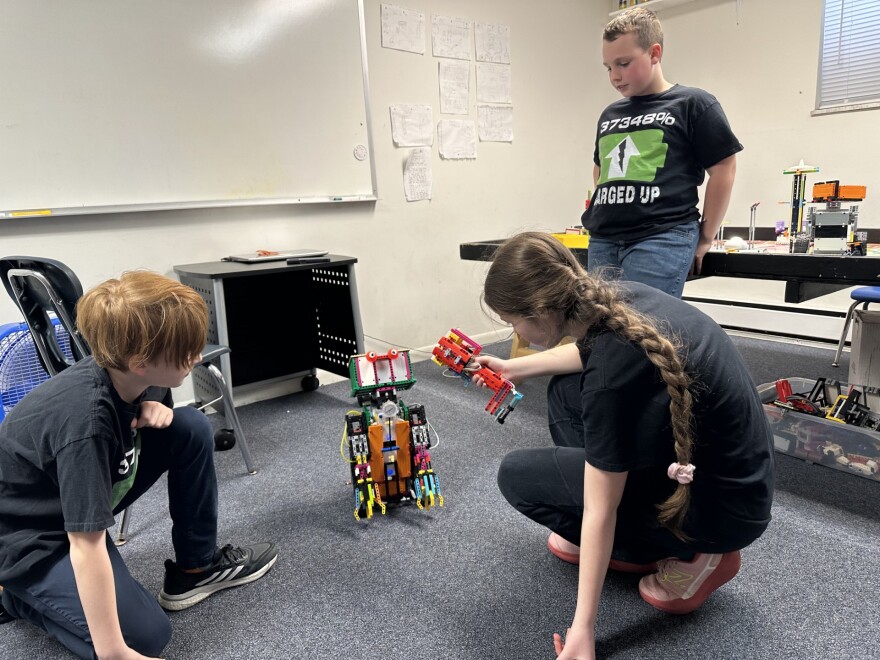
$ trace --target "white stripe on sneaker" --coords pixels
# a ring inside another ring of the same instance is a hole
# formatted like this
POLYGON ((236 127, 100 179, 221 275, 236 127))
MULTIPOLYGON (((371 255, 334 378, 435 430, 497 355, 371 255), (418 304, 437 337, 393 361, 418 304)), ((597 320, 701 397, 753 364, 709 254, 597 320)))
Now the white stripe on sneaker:
POLYGON ((220 574, 215 572, 210 576, 204 580, 199 582, 194 586, 199 587, 200 587, 213 581, 213 580, 220 574))
POLYGON ((220 573, 215 573, 206 579, 196 584, 196 588, 210 584, 215 584, 221 582, 233 580, 244 568, 244 566, 240 566, 233 568, 229 568, 220 573))

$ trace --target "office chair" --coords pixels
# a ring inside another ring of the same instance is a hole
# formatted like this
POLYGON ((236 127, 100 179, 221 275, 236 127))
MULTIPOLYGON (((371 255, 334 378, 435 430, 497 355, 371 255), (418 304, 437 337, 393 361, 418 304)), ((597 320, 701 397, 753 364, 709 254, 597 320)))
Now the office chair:
POLYGON ((846 315, 842 333, 838 345, 832 365, 834 367, 838 367, 840 358, 851 322, 855 311, 858 306, 862 304, 862 309, 867 309, 870 303, 880 303, 880 286, 867 286, 854 289, 850 295, 854 301, 849 308, 846 315))
MULTIPOLYGON (((7 291, 23 315, 34 342, 40 362, 51 377, 92 353, 76 326, 76 303, 84 292, 79 279, 66 265, 53 259, 22 256, 11 256, 0 259, 0 276, 7 291), (52 318, 53 314, 70 336, 70 358, 62 351, 52 318)), ((220 370, 214 363, 221 356, 231 351, 226 345, 207 344, 202 352, 202 359, 193 369, 204 373, 218 397, 198 406, 201 410, 210 406, 223 416, 233 429, 219 429, 215 434, 215 448, 227 449, 238 443, 249 474, 257 474, 233 401, 231 392, 220 370)), ((116 543, 122 546, 127 540, 131 506, 122 512, 116 543)))

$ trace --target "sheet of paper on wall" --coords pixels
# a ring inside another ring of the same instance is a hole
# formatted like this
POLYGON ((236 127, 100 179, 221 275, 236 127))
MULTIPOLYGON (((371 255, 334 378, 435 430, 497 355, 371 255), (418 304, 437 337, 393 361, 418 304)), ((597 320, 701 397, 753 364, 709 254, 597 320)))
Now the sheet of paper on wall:
POLYGON ((493 24, 477 22, 475 28, 475 50, 476 60, 482 62, 488 62, 510 64, 510 33, 509 26, 498 24, 493 24))
POLYGON ((487 103, 512 103, 511 88, 511 65, 484 63, 476 63, 476 72, 477 101, 487 103))
POLYGON ((425 22, 423 13, 388 4, 381 4, 381 43, 382 47, 420 54, 425 54, 425 22))
POLYGON ((432 20, 432 56, 467 60, 471 60, 471 22, 461 18, 433 15, 432 20))
POLYGON ((478 111, 479 141, 513 142, 513 107, 509 105, 492 105, 478 104, 478 111))
POLYGON ((430 200, 432 195, 431 149, 426 147, 419 147, 411 150, 405 164, 404 171, 404 185, 406 200, 411 201, 430 200))
POLYGON ((440 60, 439 67, 440 114, 469 114, 469 96, 470 62, 455 60, 440 60))
POLYGON ((473 120, 451 119, 442 119, 438 125, 438 131, 439 151, 442 158, 449 159, 473 159, 477 158, 476 145, 476 125, 473 120))
POLYGON ((428 105, 406 104, 395 104, 390 106, 392 137, 394 144, 399 147, 431 146, 433 142, 433 120, 432 107, 428 105))

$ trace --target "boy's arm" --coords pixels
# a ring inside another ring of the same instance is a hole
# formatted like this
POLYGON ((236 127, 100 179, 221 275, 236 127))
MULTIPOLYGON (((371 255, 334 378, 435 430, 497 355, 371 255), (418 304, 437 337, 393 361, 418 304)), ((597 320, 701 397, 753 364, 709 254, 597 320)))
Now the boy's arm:
POLYGON ((67 532, 70 543, 70 558, 78 591, 96 654, 99 658, 112 657, 121 657, 127 649, 121 630, 117 612, 116 594, 113 572, 106 546, 106 530, 92 532, 67 532))
POLYGON ((703 257, 710 249, 712 242, 720 227, 728 207, 736 171, 736 156, 732 155, 707 168, 709 176, 705 189, 700 236, 696 251, 694 268, 695 274, 700 275, 703 257))
POLYGON ((601 172, 600 167, 594 164, 593 171, 593 185, 594 189, 598 186, 598 182, 600 175, 601 172))

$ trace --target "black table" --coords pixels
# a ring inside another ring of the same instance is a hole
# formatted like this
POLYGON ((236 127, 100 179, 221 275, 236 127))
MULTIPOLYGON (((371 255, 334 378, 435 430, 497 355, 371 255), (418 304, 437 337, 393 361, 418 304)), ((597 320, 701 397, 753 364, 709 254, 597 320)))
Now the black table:
MULTIPOLYGON (((704 257, 700 278, 714 276, 778 280, 786 281, 785 303, 798 303, 839 290, 858 285, 880 285, 880 256, 844 256, 777 253, 744 253, 710 252, 704 257)), ((496 250, 503 240, 489 240, 460 244, 460 258, 466 260, 491 261, 496 250)), ((572 248, 582 265, 587 265, 587 249, 572 248)))
POLYGON ((222 261, 181 265, 173 267, 181 282, 193 288, 206 300, 209 310, 209 342, 228 345, 232 351, 221 359, 221 372, 233 391, 242 393, 287 380, 302 379, 302 389, 309 390, 319 386, 314 372, 317 368, 345 377, 349 376, 348 360, 351 355, 363 353, 363 338, 354 268, 357 258, 329 254, 329 262, 287 265, 285 261, 254 263, 243 263, 222 261))

